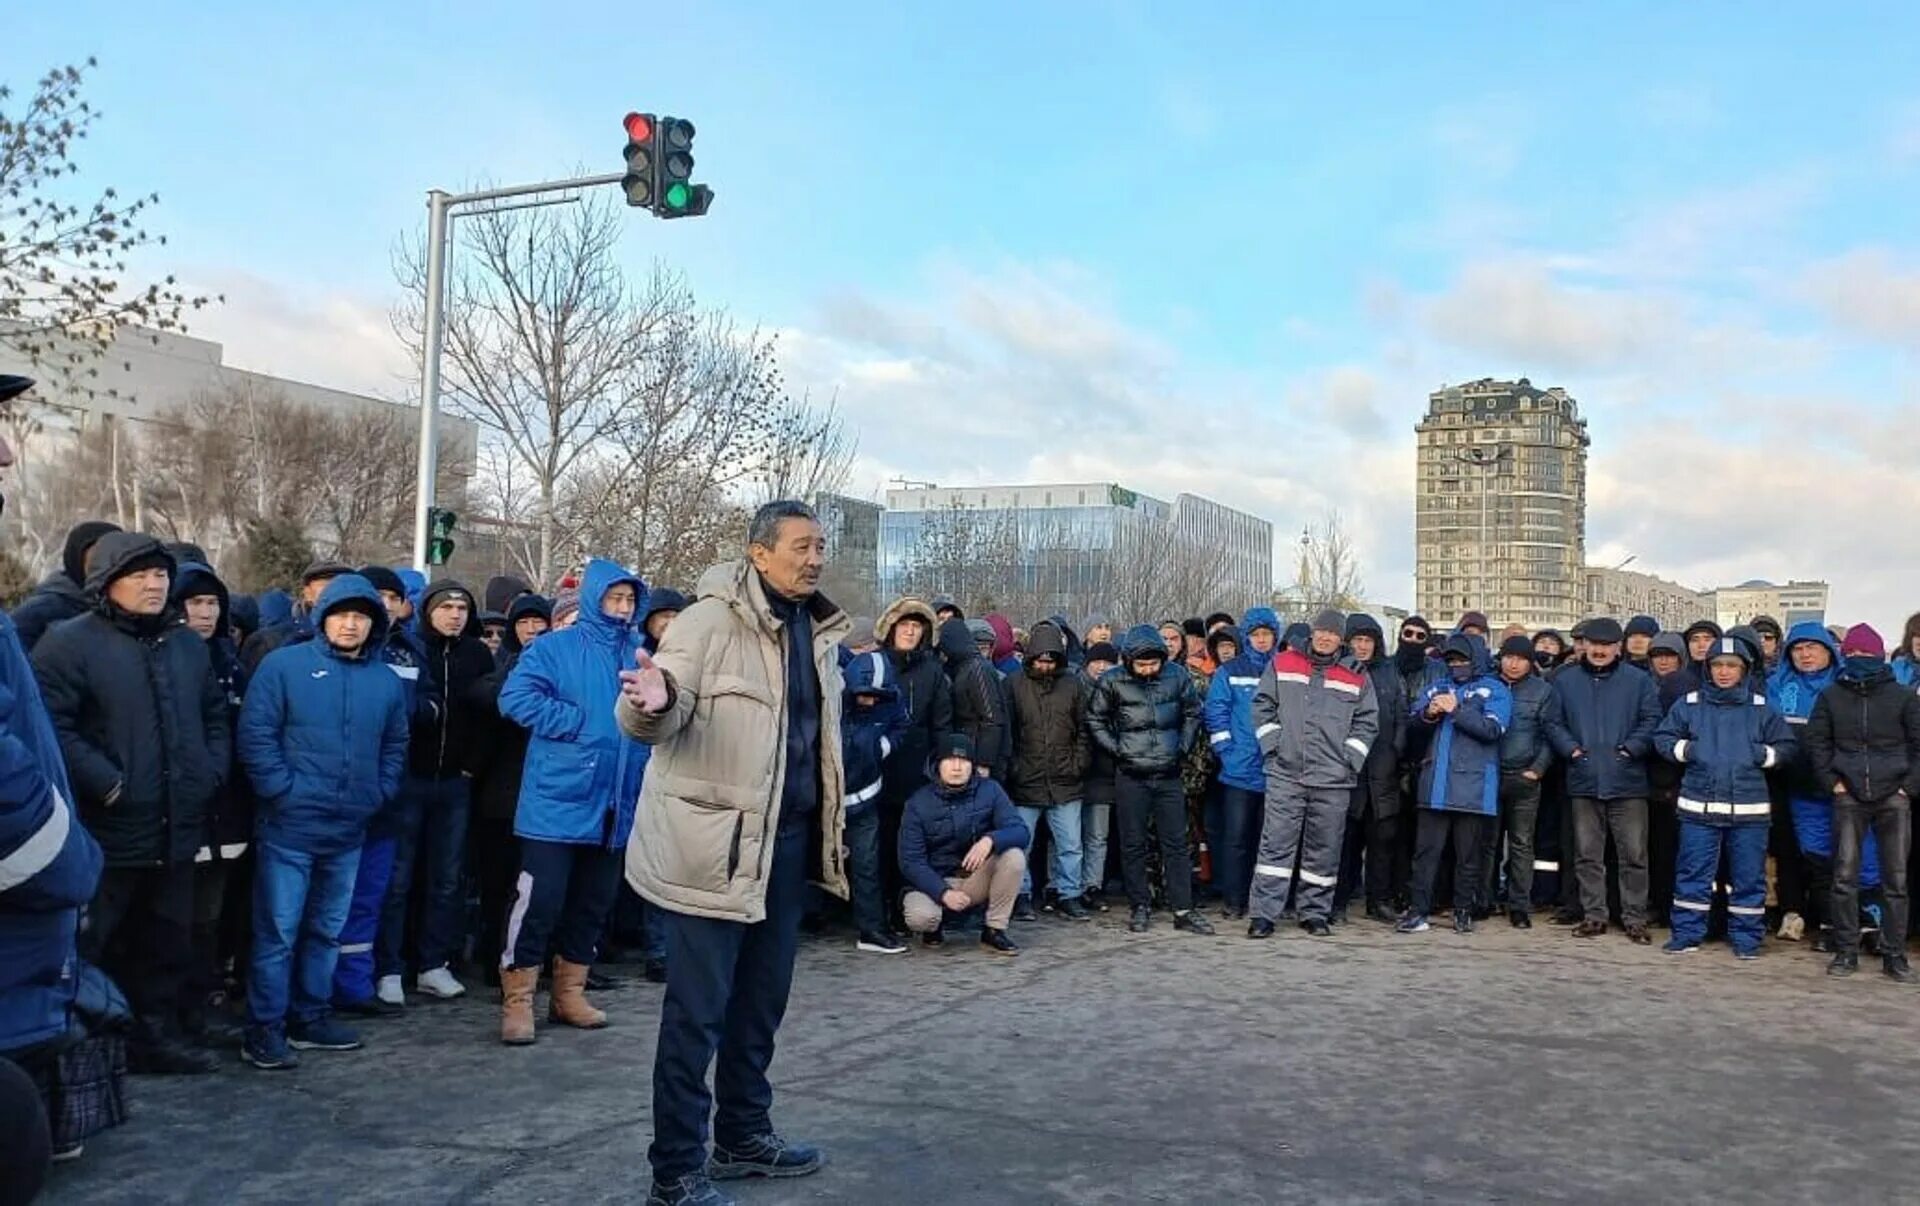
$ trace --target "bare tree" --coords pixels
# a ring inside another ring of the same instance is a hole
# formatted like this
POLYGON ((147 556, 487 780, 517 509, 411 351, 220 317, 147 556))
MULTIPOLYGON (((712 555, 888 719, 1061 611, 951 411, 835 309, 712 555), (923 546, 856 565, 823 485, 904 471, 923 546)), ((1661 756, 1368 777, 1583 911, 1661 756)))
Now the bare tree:
POLYGON ((112 186, 74 196, 71 188, 79 174, 74 145, 86 137, 100 113, 82 95, 86 73, 97 65, 91 57, 83 66, 58 67, 40 78, 18 115, 5 106, 13 94, 0 84, 0 341, 67 390, 93 393, 99 361, 121 328, 134 323, 157 331, 184 330, 183 315, 214 300, 181 292, 172 276, 144 285, 127 280, 128 255, 141 247, 166 243, 144 227, 145 213, 159 202, 155 193, 123 199, 112 186))
POLYGON ((753 503, 792 498, 805 499, 822 492, 840 492, 845 486, 858 450, 858 436, 847 428, 835 397, 816 407, 808 394, 798 398, 782 397, 767 422, 768 437, 766 454, 755 474, 753 503))
MULTIPOLYGON (((535 577, 544 582, 553 579, 558 510, 569 474, 620 427, 633 392, 632 380, 661 324, 691 311, 691 300, 679 279, 658 272, 639 293, 630 288, 614 255, 625 212, 604 194, 583 194, 573 206, 484 212, 457 219, 457 247, 448 276, 442 389, 449 409, 473 420, 523 467, 537 502, 535 577)), ((418 244, 399 257, 396 271, 409 296, 395 314, 395 328, 417 355, 421 348, 425 290, 424 251, 418 244)))
POLYGON ((1328 509, 1305 531, 1299 572, 1298 593, 1310 614, 1328 608, 1349 611, 1358 609, 1363 602, 1366 588, 1361 572, 1361 563, 1339 509, 1328 509))

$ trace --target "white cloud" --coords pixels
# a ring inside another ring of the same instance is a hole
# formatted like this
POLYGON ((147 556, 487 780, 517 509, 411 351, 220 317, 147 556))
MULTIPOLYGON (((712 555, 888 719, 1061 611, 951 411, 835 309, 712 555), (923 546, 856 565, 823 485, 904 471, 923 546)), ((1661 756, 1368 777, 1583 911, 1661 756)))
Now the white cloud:
POLYGON ((1885 248, 1862 248, 1810 265, 1803 279, 1807 295, 1847 332, 1909 348, 1920 347, 1920 267, 1898 263, 1885 248))
POLYGON ((222 343, 227 364, 292 379, 380 397, 397 398, 409 394, 418 370, 392 329, 386 300, 335 292, 316 292, 287 287, 241 270, 223 269, 189 274, 196 288, 225 295, 225 301, 193 317, 190 334, 222 343))

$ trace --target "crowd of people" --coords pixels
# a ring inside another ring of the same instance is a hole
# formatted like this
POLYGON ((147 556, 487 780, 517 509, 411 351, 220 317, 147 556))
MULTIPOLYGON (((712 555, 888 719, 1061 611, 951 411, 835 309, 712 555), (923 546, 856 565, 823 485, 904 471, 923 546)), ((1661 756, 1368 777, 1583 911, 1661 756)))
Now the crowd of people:
POLYGON ((1444 632, 1415 615, 1390 636, 1373 617, 1329 610, 1288 626, 1268 607, 1154 624, 968 616, 953 599, 901 598, 875 619, 852 619, 816 592, 825 542, 806 507, 786 502, 756 515, 746 558, 710 570, 690 597, 594 559, 547 597, 510 575, 470 588, 403 569, 316 562, 288 594, 232 595, 201 549, 90 522, 71 530, 60 567, 0 625, 0 1051, 32 1079, 63 1153, 120 1116, 122 1072, 205 1074, 234 1036, 247 1063, 271 1071, 364 1041, 344 1019, 403 1012, 411 996, 460 997, 476 975, 499 989, 501 1043, 535 1044, 543 979, 549 1024, 597 1030, 609 1019, 591 999, 621 947, 666 987, 655 1072, 654 1202, 717 1206, 716 1178, 813 1172, 820 1153, 773 1135, 766 1075, 801 932, 831 930, 843 905, 857 951, 892 956, 977 928, 982 952, 1015 957, 1020 923, 1086 921, 1119 905, 1134 934, 1167 915, 1176 930, 1203 936, 1229 920, 1268 940, 1288 921, 1321 938, 1359 914, 1405 935, 1426 932, 1437 913, 1464 935, 1491 917, 1528 929, 1539 912, 1588 940, 1619 928, 1628 940, 1686 954, 1722 939, 1739 959, 1758 957, 1769 934, 1828 953, 1830 975, 1853 974, 1865 948, 1905 982, 1911 798, 1920 791, 1920 615, 1891 659, 1874 629, 1698 622, 1671 634, 1648 618, 1593 617, 1569 632, 1502 630, 1470 611, 1444 632))

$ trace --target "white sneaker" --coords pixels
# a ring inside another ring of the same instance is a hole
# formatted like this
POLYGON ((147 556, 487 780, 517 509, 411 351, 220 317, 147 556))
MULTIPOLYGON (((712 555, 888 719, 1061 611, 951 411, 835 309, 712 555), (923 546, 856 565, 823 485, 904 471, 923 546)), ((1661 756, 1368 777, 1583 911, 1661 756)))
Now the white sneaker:
POLYGON ((1805 923, 1803 917, 1798 912, 1788 912, 1782 917, 1778 931, 1778 938, 1787 941, 1799 941, 1803 939, 1805 931, 1805 923))
POLYGON ((452 975, 446 967, 442 966, 423 973, 418 976, 416 983, 417 990, 441 999, 452 999, 463 995, 466 990, 452 975))
POLYGON ((382 1003, 393 1006, 404 1006, 405 1000, 402 977, 398 975, 387 975, 379 978, 376 989, 376 998, 382 1003))

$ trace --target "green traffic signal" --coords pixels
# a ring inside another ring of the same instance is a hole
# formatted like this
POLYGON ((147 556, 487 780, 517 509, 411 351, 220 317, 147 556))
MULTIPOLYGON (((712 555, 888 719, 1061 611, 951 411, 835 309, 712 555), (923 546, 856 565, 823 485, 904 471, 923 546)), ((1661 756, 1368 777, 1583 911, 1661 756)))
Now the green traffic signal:
POLYGON ((677 210, 685 208, 691 199, 691 190, 685 183, 675 182, 667 188, 664 199, 667 207, 677 210))

